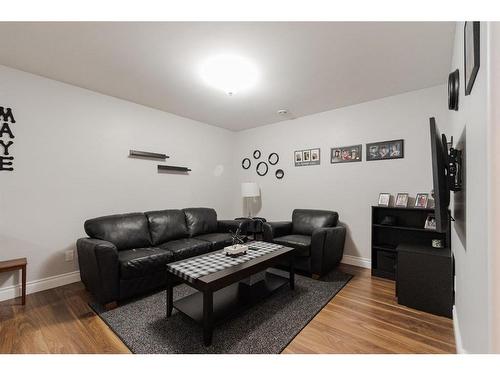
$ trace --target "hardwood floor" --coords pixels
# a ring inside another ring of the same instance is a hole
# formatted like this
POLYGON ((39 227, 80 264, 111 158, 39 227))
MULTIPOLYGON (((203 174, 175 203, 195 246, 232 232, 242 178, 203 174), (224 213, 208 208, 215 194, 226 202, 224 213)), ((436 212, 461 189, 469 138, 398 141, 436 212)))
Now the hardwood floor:
POLYGON ((419 311, 397 304, 395 296, 395 282, 386 279, 371 277, 370 270, 341 264, 339 269, 355 276, 296 337, 282 353, 456 353, 452 320, 419 311))
MULTIPOLYGON (((394 295, 394 282, 378 278, 372 278, 369 270, 341 264, 340 269, 355 276, 295 338, 282 353, 455 353, 452 320, 417 311, 397 304, 394 295)), ((80 282, 29 295, 26 306, 20 306, 20 299, 0 302, 0 353, 131 353, 128 349, 97 315, 88 307, 89 296, 80 282)))

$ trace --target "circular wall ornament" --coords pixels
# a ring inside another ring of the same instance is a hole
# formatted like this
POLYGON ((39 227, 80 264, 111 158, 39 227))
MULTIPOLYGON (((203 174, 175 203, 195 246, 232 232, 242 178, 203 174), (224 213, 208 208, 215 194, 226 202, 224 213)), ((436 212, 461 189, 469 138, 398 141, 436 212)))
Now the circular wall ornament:
POLYGON ((255 159, 259 159, 261 156, 261 152, 260 150, 256 150, 253 152, 253 156, 255 159))
POLYGON ((274 165, 276 165, 279 161, 279 156, 278 154, 273 152, 273 153, 270 154, 268 158, 269 164, 274 165))
POLYGON ((282 169, 278 169, 277 171, 276 169, 275 175, 277 179, 282 179, 284 176, 284 171, 282 169))
POLYGON ((242 161, 242 168, 245 169, 249 169, 251 165, 251 162, 249 158, 244 158, 242 161))
POLYGON ((457 68, 455 71, 449 74, 448 83, 448 106, 449 110, 453 110, 458 111, 459 92, 460 80, 459 75, 459 71, 457 68))
POLYGON ((266 175, 268 171, 268 167, 267 163, 264 162, 260 162, 257 164, 256 171, 259 176, 264 176, 266 175))

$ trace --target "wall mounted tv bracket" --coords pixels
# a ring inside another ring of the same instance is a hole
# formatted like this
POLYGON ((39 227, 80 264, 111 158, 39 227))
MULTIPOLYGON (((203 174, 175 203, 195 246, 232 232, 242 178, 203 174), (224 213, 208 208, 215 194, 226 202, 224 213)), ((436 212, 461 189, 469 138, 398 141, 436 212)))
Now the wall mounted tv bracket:
MULTIPOLYGON (((451 191, 462 191, 462 151, 457 149, 453 148, 453 136, 451 139, 449 150, 447 154, 447 168, 448 186, 451 191)), ((446 139, 445 135, 443 133, 443 144, 447 146, 446 139)))

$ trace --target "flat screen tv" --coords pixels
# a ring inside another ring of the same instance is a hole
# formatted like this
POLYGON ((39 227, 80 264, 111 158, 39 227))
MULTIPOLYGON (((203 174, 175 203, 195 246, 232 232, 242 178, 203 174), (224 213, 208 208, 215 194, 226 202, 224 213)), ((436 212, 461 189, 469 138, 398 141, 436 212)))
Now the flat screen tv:
POLYGON ((448 211, 450 200, 450 191, 448 171, 449 162, 448 157, 448 147, 446 137, 442 135, 436 125, 435 118, 430 118, 430 131, 431 141, 432 163, 432 169, 435 207, 436 231, 444 233, 448 231, 450 222, 449 209, 448 211))

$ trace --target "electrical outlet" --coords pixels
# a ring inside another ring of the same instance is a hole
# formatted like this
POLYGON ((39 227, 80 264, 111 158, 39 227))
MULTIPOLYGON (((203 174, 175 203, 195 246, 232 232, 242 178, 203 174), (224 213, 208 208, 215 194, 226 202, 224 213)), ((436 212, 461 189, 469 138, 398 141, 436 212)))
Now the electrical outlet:
POLYGON ((74 257, 74 250, 69 250, 65 252, 65 261, 69 262, 72 261, 73 261, 74 257))

